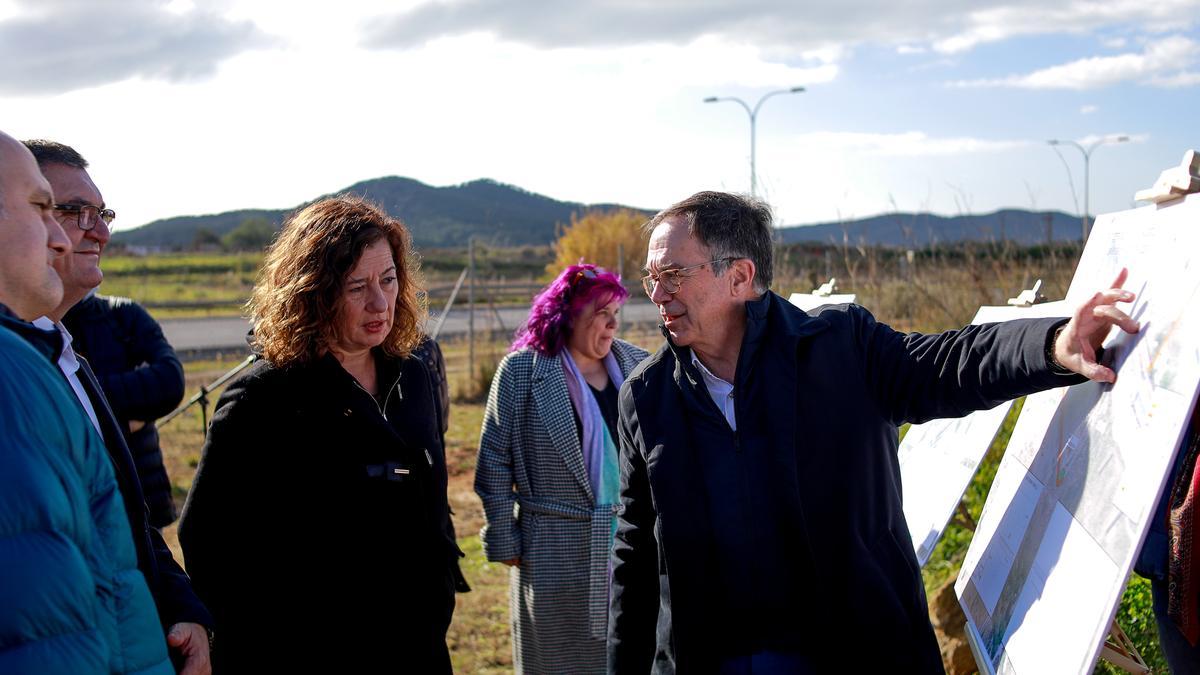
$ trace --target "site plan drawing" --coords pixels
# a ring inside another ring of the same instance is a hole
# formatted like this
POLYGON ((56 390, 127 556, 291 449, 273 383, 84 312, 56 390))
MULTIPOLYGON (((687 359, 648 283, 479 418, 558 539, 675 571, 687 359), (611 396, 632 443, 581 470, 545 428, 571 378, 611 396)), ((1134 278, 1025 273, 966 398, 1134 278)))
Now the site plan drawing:
POLYGON ((1200 194, 1182 200, 1098 217, 1068 292, 1067 301, 1073 308, 1113 281, 1123 266, 1130 271, 1125 287, 1138 295, 1135 302, 1121 307, 1142 325, 1137 336, 1114 330, 1105 344, 1103 360, 1118 373, 1114 385, 1090 382, 1028 396, 1008 445, 956 583, 956 593, 967 617, 967 630, 983 673, 1082 673, 1091 671, 1114 616, 1128 575, 1186 427, 1200 381, 1200 243, 1200 194))
MULTIPOLYGON (((903 509, 919 564, 923 566, 928 559, 1012 406, 1012 402, 1005 402, 989 410, 979 411, 961 418, 940 419, 910 426, 898 450, 903 492, 903 509)), ((1069 315, 1067 303, 1059 301, 1025 307, 1007 306, 982 306, 973 320, 973 324, 993 323, 1019 318, 1031 318, 1069 315)))

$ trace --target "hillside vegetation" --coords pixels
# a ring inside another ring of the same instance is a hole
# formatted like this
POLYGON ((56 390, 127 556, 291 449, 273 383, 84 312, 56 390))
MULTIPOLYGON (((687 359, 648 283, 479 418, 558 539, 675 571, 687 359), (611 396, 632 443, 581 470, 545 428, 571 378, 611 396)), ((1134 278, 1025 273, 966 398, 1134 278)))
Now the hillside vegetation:
MULTIPOLYGON (((435 187, 410 178, 391 176, 363 181, 329 194, 356 194, 370 199, 407 224, 418 247, 464 247, 470 237, 495 246, 550 245, 557 238, 558 228, 591 211, 614 211, 625 209, 644 220, 654 211, 611 204, 586 204, 562 201, 485 178, 453 186, 435 187)), ((989 214, 970 214, 948 217, 929 214, 894 213, 859 219, 778 229, 781 243, 812 242, 828 244, 879 245, 913 248, 967 241, 992 242, 1009 241, 1024 245, 1078 240, 1081 228, 1079 219, 1060 212, 1005 210, 989 214)), ((159 220, 131 230, 119 231, 114 237, 114 244, 158 250, 230 249, 259 250, 272 229, 277 229, 288 214, 309 202, 282 209, 243 209, 208 215, 188 215, 159 220)))
MULTIPOLYGON (((416 245, 420 247, 464 246, 472 235, 494 245, 547 245, 554 241, 556 224, 569 222, 574 214, 593 208, 619 208, 608 204, 588 205, 557 200, 487 179, 446 187, 433 187, 409 178, 391 176, 360 182, 330 194, 356 194, 375 202, 408 225, 416 245)), ((270 210, 258 209, 239 210, 210 215, 182 216, 156 221, 135 229, 118 232, 114 237, 115 243, 127 246, 179 250, 218 241, 246 221, 265 220, 277 229, 288 214, 307 204, 298 204, 291 208, 270 210)), ((650 211, 633 209, 648 216, 650 211)))

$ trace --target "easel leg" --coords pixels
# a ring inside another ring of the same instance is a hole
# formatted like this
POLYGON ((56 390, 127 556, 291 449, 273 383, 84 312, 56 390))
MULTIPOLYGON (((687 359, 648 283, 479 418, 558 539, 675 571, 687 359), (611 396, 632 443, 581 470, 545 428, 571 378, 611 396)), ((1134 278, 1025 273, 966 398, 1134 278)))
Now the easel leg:
POLYGON ((1132 642, 1114 618, 1109 635, 1101 649, 1100 657, 1111 664, 1128 672, 1137 675, 1148 674, 1150 670, 1136 649, 1132 642))

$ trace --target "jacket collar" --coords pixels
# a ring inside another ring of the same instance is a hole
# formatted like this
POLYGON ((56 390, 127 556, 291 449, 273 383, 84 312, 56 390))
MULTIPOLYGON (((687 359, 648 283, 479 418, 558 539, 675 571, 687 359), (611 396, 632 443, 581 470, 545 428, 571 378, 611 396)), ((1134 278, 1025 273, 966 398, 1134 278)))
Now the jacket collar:
POLYGON ((105 309, 105 304, 96 293, 96 289, 92 289, 87 296, 73 306, 66 314, 64 318, 64 323, 69 323, 68 319, 79 321, 85 321, 94 319, 105 309))
MULTIPOLYGON (((313 373, 324 382, 328 384, 339 382, 346 387, 362 388, 350 373, 346 371, 333 353, 328 351, 313 362, 313 373)), ((388 356, 381 350, 375 349, 371 351, 374 357, 378 385, 381 391, 398 384, 401 376, 401 368, 398 360, 388 356)))
POLYGON ((746 303, 748 323, 747 335, 756 330, 761 334, 767 327, 767 323, 772 323, 771 330, 797 340, 817 334, 830 326, 827 321, 819 317, 811 316, 807 313, 772 291, 767 291, 760 299, 746 303))
POLYGON ((27 322, 23 321, 14 314, 4 305, 0 303, 0 325, 14 332, 46 357, 52 364, 56 364, 63 350, 63 337, 57 330, 45 331, 27 322))
POLYGON ((635 349, 629 344, 619 339, 614 339, 611 346, 611 350, 623 375, 627 377, 632 371, 642 360, 643 352, 640 356, 635 349))
MULTIPOLYGON (((740 348, 736 378, 740 379, 744 370, 743 364, 749 364, 755 357, 761 344, 768 339, 783 339, 792 350, 801 340, 825 330, 829 325, 827 321, 819 317, 811 316, 772 291, 768 291, 759 298, 745 303, 747 323, 740 348)), ((676 360, 676 380, 685 373, 692 381, 698 381, 698 375, 692 373, 691 349, 673 344, 664 324, 661 329, 676 360)))
MULTIPOLYGON (((561 354, 549 356, 531 349, 533 355, 532 378, 536 382, 548 379, 561 379, 565 385, 565 379, 563 375, 561 354)), ((614 339, 611 346, 611 350, 622 372, 626 377, 642 360, 642 356, 638 354, 638 350, 628 343, 618 339, 614 339)))
POLYGON ((561 456, 567 468, 590 502, 595 500, 583 457, 581 443, 578 436, 574 431, 574 409, 569 397, 561 353, 550 356, 534 351, 532 374, 532 397, 540 419, 550 437, 554 438, 553 429, 572 430, 556 440, 554 444, 561 456))
MULTIPOLYGON (((575 411, 569 396, 561 353, 551 356, 533 350, 532 383, 531 393, 539 418, 549 434, 555 429, 571 429, 573 433, 565 434, 554 442, 567 468, 591 503, 594 499, 594 494, 583 457, 581 443, 577 434, 573 432, 575 423, 575 411)), ((611 348, 621 372, 627 377, 642 360, 630 345, 619 340, 614 340, 611 348)))

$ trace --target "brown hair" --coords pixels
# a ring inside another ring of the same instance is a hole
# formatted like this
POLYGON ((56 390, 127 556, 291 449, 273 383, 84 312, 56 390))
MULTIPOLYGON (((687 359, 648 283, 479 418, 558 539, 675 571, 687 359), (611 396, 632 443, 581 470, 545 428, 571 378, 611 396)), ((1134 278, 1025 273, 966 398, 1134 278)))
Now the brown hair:
POLYGON ((380 347, 386 354, 396 357, 406 357, 421 339, 420 325, 425 317, 425 308, 418 298, 417 262, 412 252, 410 234, 401 221, 391 217, 379 207, 359 197, 343 195, 320 200, 293 214, 285 223, 266 253, 261 274, 247 306, 254 328, 253 342, 265 358, 278 367, 309 362, 324 354, 337 340, 337 316, 346 278, 369 244, 386 239, 392 249, 399 289, 391 329, 380 347))
MULTIPOLYGON (((768 204, 751 196, 709 191, 702 191, 661 211, 645 224, 644 229, 649 232, 668 218, 680 217, 687 221, 690 234, 709 250, 713 258, 746 258, 753 262, 756 268, 754 283, 756 291, 763 292, 769 289, 773 280, 773 214, 768 204)), ((722 262, 715 262, 711 268, 718 277, 725 269, 722 262)))

